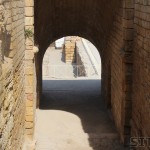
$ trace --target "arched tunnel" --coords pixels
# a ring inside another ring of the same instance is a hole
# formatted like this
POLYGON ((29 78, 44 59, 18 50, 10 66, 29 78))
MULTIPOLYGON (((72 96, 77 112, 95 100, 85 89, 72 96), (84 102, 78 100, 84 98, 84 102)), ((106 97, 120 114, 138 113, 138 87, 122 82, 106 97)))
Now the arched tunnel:
MULTIPOLYGON (((150 133, 150 83, 150 0, 0 0, 0 149, 5 150, 22 150, 23 146, 27 147, 25 137, 33 142, 34 137, 36 120, 36 110, 39 110, 39 103, 42 97, 42 63, 44 55, 50 44, 60 38, 68 36, 80 36, 90 41, 95 45, 99 52, 101 59, 102 66, 101 95, 105 103, 105 107, 109 110, 117 131, 120 140, 122 144, 138 149, 149 149, 150 145, 149 141, 150 133)), ((75 119, 79 122, 79 117, 75 119)))
MULTIPOLYGON (((113 57, 112 54, 111 45, 109 48, 109 42, 114 35, 119 34, 123 38, 118 39, 119 43, 119 48, 124 46, 124 31, 119 29, 118 33, 112 34, 115 29, 122 25, 122 2, 118 0, 107 1, 105 0, 100 1, 96 0, 97 1, 87 0, 89 1, 83 0, 61 0, 63 1, 55 0, 48 0, 43 2, 42 0, 35 0, 35 8, 34 6, 35 18, 34 20, 35 24, 35 45, 39 46, 39 51, 36 55, 37 83, 37 90, 38 96, 37 107, 39 107, 39 103, 42 93, 42 61, 46 50, 51 43, 60 38, 66 36, 75 36, 77 35, 85 38, 92 42, 97 48, 101 56, 102 62, 102 94, 105 100, 108 107, 112 104, 113 114, 115 117, 116 125, 121 136, 122 141, 126 143, 126 139, 130 140, 129 139, 130 131, 130 124, 126 130, 125 123, 126 114, 124 109, 125 105, 121 103, 122 96, 124 92, 121 88, 123 80, 120 78, 121 82, 117 83, 121 91, 117 102, 111 100, 111 97, 115 98, 117 95, 116 91, 112 96, 113 90, 112 84, 116 81, 111 81, 111 72, 116 72, 115 68, 113 68, 111 64, 112 62, 111 58, 113 57), (124 130, 128 131, 127 136, 124 136, 124 130), (114 103, 116 103, 119 111, 116 111, 116 107, 114 103)), ((121 63, 124 56, 114 56, 119 58, 117 63, 121 63)), ((131 115, 128 115, 126 123, 130 122, 131 115)), ((122 70, 123 69, 125 65, 121 65, 122 70)), ((124 75, 121 77, 124 78, 124 75)), ((129 112, 131 111, 129 108, 129 112)))
MULTIPOLYGON (((101 56, 102 60, 103 67, 109 61, 110 63, 110 58, 106 58, 107 53, 112 53, 105 50, 107 41, 110 35, 111 31, 113 27, 113 20, 115 19, 117 11, 122 2, 118 1, 99 1, 97 0, 93 2, 92 0, 84 1, 86 0, 80 0, 76 1, 72 0, 65 0, 61 1, 53 0, 44 1, 40 0, 35 0, 35 5, 34 9, 35 15, 34 23, 35 29, 35 43, 39 48, 39 52, 36 56, 37 70, 40 73, 37 73, 39 80, 38 79, 39 85, 41 85, 42 77, 41 73, 42 67, 42 61, 46 50, 51 43, 60 38, 66 36, 80 36, 85 38, 92 42, 97 48, 101 56)), ((38 89, 40 93, 41 89, 38 89)), ((41 86, 37 87, 40 88, 41 86)))

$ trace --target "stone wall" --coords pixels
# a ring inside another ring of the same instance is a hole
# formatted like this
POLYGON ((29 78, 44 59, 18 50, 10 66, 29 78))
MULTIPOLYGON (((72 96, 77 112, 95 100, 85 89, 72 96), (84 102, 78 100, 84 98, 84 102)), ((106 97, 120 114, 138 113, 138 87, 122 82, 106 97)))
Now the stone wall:
POLYGON ((26 47, 25 56, 25 91, 26 109, 26 124, 25 129, 26 127, 26 133, 30 139, 33 139, 34 132, 35 116, 36 100, 36 79, 35 68, 34 51, 34 25, 33 27, 34 21, 34 0, 25 0, 25 31, 26 39, 25 43, 26 47))
POLYGON ((24 84, 24 60, 25 54, 24 52, 25 48, 24 25, 24 0, 1 0, 0 3, 0 44, 1 42, 0 51, 0 107, 0 150, 21 150, 23 143, 24 139, 25 119, 25 102, 24 95, 25 91, 24 84))
POLYGON ((75 48, 76 38, 78 37, 74 37, 68 36, 69 37, 65 37, 64 47, 65 61, 67 63, 75 63, 76 61, 76 52, 75 48))
POLYGON ((113 29, 108 41, 107 42, 107 46, 105 50, 106 53, 102 56, 103 70, 103 77, 102 86, 103 84, 102 92, 105 99, 109 108, 111 108, 116 126, 120 134, 122 140, 127 144, 130 136, 137 137, 149 137, 150 135, 149 125, 150 125, 150 88, 150 39, 150 5, 149 1, 136 0, 135 2, 133 1, 123 0, 118 13, 115 19, 113 29))
POLYGON ((149 124, 150 116, 150 50, 150 4, 149 0, 122 0, 120 1, 113 0, 108 3, 104 1, 94 0, 89 0, 85 3, 80 0, 74 2, 69 0, 67 4, 60 1, 44 0, 39 0, 35 1, 36 5, 35 10, 36 14, 35 18, 36 38, 36 43, 39 45, 40 51, 36 56, 36 73, 35 69, 34 50, 34 27, 33 0, 19 0, 0 0, 0 122, 0 150, 17 150, 22 149, 24 139, 25 129, 28 137, 33 138, 34 128, 35 107, 36 91, 39 99, 41 95, 42 83, 42 59, 46 50, 50 43, 65 35, 78 35, 86 38, 96 45, 100 52, 102 60, 102 93, 108 107, 112 111, 114 120, 122 141, 127 144, 130 136, 150 136, 149 124), (38 82, 37 91, 36 90, 36 81, 38 82), (52 8, 57 4, 57 9, 52 8), (119 1, 120 2, 120 6, 118 10, 119 1), (117 9, 117 13, 113 11, 117 9), (63 21, 67 18, 66 22, 63 21), (52 1, 54 5, 51 5, 52 1))
POLYGON ((131 125, 130 126, 131 118, 131 111, 132 111, 131 107, 132 77, 132 58, 133 36, 133 29, 134 7, 134 3, 133 1, 123 0, 121 4, 120 3, 120 8, 116 16, 113 24, 113 28, 111 32, 110 36, 107 42, 107 46, 102 56, 102 64, 103 68, 102 72, 102 89, 103 97, 105 98, 108 108, 112 110, 114 120, 122 141, 126 144, 128 144, 130 135, 130 131, 131 125))
POLYGON ((150 1, 135 0, 135 15, 134 24, 135 30, 134 43, 134 48, 133 53, 134 51, 133 68, 133 92, 132 99, 133 97, 133 102, 132 107, 133 105, 132 118, 132 136, 139 137, 150 137, 150 1))
POLYGON ((106 50, 102 57, 102 94, 106 102, 109 109, 111 109, 116 126, 120 134, 122 132, 121 121, 122 104, 123 94, 122 87, 123 83, 122 79, 123 75, 122 69, 123 71, 123 66, 121 53, 122 51, 124 42, 123 41, 123 37, 122 18, 122 13, 121 13, 123 10, 122 6, 120 6, 120 10, 117 14, 114 23, 114 27, 108 41, 107 45, 106 50))

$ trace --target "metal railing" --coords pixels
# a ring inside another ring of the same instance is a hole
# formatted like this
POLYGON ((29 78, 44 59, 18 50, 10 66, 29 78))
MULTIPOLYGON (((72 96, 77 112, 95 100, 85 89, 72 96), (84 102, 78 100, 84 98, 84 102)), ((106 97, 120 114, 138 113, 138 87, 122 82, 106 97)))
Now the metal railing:
POLYGON ((94 70, 95 66, 91 65, 69 65, 65 64, 67 65, 44 65, 43 68, 43 77, 46 78, 63 79, 71 78, 88 77, 92 77, 99 76, 99 74, 94 70))

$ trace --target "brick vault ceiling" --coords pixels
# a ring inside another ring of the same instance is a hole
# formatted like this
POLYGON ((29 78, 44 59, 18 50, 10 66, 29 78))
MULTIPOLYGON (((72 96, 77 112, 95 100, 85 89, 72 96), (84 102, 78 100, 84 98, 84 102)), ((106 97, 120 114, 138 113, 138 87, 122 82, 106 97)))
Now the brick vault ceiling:
POLYGON ((115 10, 118 8, 119 0, 65 0, 35 0, 35 41, 37 45, 39 45, 40 49, 45 51, 44 52, 40 52, 44 54, 46 50, 50 43, 51 43, 57 39, 63 37, 63 36, 76 35, 83 37, 89 40, 101 51, 104 46, 106 39, 106 38, 109 34, 112 26, 113 21, 113 17, 115 13, 115 10))

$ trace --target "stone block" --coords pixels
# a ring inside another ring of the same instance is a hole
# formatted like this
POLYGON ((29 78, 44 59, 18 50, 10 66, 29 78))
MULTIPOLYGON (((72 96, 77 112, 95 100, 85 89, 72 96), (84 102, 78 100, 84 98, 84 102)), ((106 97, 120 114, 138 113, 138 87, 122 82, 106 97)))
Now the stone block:
POLYGON ((32 116, 27 116, 26 114, 26 121, 29 122, 33 122, 34 121, 34 117, 32 116))
POLYGON ((28 17, 33 17, 34 13, 34 8, 32 7, 25 7, 25 16, 28 17))
POLYGON ((26 17, 25 20, 25 25, 30 26, 32 26, 34 23, 34 18, 32 17, 26 17))
POLYGON ((124 40, 133 40, 134 34, 133 35, 134 31, 133 29, 125 29, 124 32, 124 40))
POLYGON ((29 116, 33 116, 33 107, 27 107, 26 110, 26 115, 29 116))
POLYGON ((29 50, 25 51, 25 59, 28 60, 32 60, 34 58, 34 54, 32 50, 29 50))
POLYGON ((32 67, 26 67, 25 70, 25 74, 28 75, 33 75, 34 73, 34 71, 32 67))
POLYGON ((33 91, 33 86, 26 86, 25 89, 25 93, 28 93, 26 94, 31 93, 32 95, 33 91))
POLYGON ((26 122, 25 124, 25 128, 28 129, 32 129, 34 127, 33 122, 26 122))
MULTIPOLYGON (((26 129, 26 134, 29 135, 31 135, 32 137, 33 133, 33 129, 26 129)), ((28 137, 29 137, 30 136, 28 136, 28 137)), ((32 138, 31 137, 31 139, 32 139, 32 138)))
POLYGON ((34 100, 26 100, 26 107, 33 107, 33 103, 34 105, 33 101, 34 100))
POLYGON ((124 2, 124 8, 129 8, 127 9, 131 8, 134 8, 134 0, 126 0, 122 1, 124 2))
POLYGON ((34 82, 34 79, 32 75, 26 75, 25 78, 25 85, 28 86, 33 86, 34 82))
POLYGON ((25 6, 29 7, 34 6, 34 0, 25 0, 25 6))

